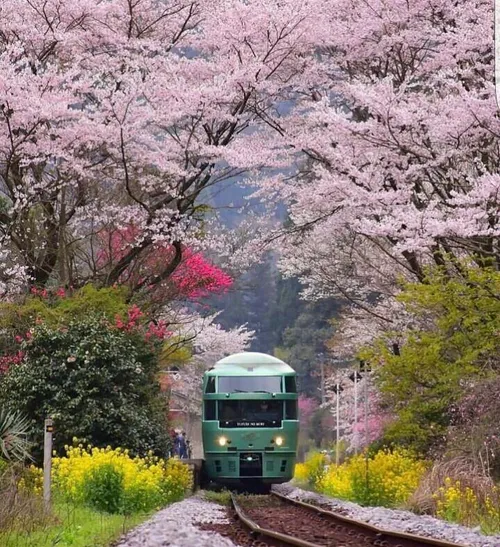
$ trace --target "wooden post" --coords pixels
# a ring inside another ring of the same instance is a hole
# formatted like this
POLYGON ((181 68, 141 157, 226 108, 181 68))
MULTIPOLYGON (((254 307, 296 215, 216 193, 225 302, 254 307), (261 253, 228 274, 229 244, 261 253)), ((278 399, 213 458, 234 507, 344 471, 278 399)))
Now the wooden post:
POLYGON ((46 510, 50 510, 51 500, 51 473, 52 451, 53 419, 47 418, 44 423, 44 463, 43 468, 44 472, 43 487, 43 496, 45 508, 46 510))

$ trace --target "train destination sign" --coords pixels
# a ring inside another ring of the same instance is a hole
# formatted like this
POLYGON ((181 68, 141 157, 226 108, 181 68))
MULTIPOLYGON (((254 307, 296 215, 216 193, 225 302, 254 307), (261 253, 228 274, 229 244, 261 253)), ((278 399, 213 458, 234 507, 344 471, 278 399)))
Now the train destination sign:
POLYGON ((266 428, 281 427, 281 421, 277 421, 275 420, 271 421, 265 420, 236 420, 226 421, 222 420, 220 423, 221 427, 232 428, 266 428))

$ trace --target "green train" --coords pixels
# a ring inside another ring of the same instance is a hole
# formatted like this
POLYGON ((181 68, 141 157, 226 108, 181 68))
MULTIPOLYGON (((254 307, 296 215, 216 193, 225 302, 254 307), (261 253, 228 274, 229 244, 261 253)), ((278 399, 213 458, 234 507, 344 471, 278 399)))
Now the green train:
POLYGON ((295 371, 288 365, 275 357, 260 353, 246 352, 225 357, 203 375, 203 411, 202 433, 204 453, 204 475, 209 481, 230 486, 267 486, 288 481, 292 478, 296 459, 299 423, 298 418, 298 400, 295 371))

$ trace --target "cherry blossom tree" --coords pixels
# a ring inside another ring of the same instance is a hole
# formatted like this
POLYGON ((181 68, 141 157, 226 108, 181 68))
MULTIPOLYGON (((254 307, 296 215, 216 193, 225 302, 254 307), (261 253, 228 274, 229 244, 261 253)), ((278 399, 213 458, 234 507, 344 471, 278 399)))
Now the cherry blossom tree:
POLYGON ((317 410, 318 406, 318 402, 314 398, 305 396, 300 394, 298 400, 299 415, 300 421, 302 426, 306 429, 308 428, 313 413, 317 410))
POLYGON ((189 360, 180 366, 171 383, 171 388, 183 395, 183 410, 195 414, 199 414, 201 407, 201 386, 203 373, 225 356, 244 351, 249 345, 255 333, 247 329, 246 325, 227 330, 223 329, 216 321, 218 312, 205 317, 185 310, 176 315, 176 332, 183 345, 189 344, 192 349, 192 354, 189 360))
POLYGON ((363 373, 363 377, 357 382, 357 416, 355 416, 355 389, 354 384, 348 377, 351 372, 349 369, 338 369, 326 379, 327 405, 336 423, 337 417, 337 395, 333 388, 338 382, 342 387, 339 402, 339 417, 340 439, 346 441, 350 453, 360 449, 380 438, 384 428, 390 421, 391 417, 387 412, 382 410, 379 402, 380 398, 370 373, 363 373), (368 394, 368 406, 365 407, 365 394, 368 394), (365 408, 369 409, 365 420, 365 408))
POLYGON ((308 286, 306 297, 338 296, 371 316, 374 335, 379 328, 390 328, 398 312, 392 303, 398 278, 423 281, 426 264, 458 266, 457 259, 469 254, 479 267, 489 263, 500 267, 500 202, 499 151, 500 119, 496 105, 493 74, 493 4, 485 0, 419 0, 411 3, 404 0, 338 0, 323 4, 324 24, 330 29, 328 45, 318 44, 318 54, 331 82, 297 104, 294 113, 282 121, 283 137, 299 171, 296 177, 277 176, 262 183, 263 193, 280 191, 289 204, 291 223, 284 238, 281 267, 287 275, 298 275, 308 286), (379 297, 367 302, 368 295, 379 297))
MULTIPOLYGON (((170 246, 172 255, 146 284, 158 285, 172 276, 193 240, 212 238, 204 223, 209 217, 208 190, 249 170, 279 165, 272 136, 280 132, 278 103, 299 92, 308 93, 319 75, 310 54, 317 37, 316 10, 312 1, 269 0, 107 0, 3 0, 0 7, 0 229, 2 260, 0 275, 4 292, 21 288, 27 279, 41 287, 56 279, 59 284, 78 286, 90 280, 111 286, 158 244, 170 246), (136 239, 121 259, 102 269, 98 268, 99 234, 128 226, 132 222, 138 227, 136 239)), ((134 289, 142 288, 143 278, 134 289)))

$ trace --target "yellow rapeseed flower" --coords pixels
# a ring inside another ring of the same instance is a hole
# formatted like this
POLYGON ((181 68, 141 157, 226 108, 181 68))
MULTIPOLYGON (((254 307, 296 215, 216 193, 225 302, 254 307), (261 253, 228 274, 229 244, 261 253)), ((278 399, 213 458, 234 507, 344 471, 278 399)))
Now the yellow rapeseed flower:
POLYGON ((52 473, 54 488, 65 497, 77 503, 84 502, 85 492, 84 485, 94 471, 102 466, 111 465, 123 478, 123 491, 124 505, 133 511, 148 510, 181 499, 192 484, 192 475, 188 467, 180 461, 172 460, 165 460, 154 456, 151 452, 144 458, 137 457, 133 458, 129 456, 129 451, 120 447, 113 449, 109 446, 102 448, 86 446, 80 444, 66 448, 66 456, 52 458, 52 473))

